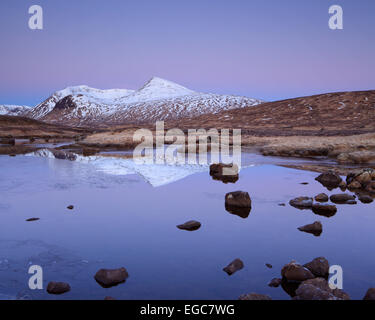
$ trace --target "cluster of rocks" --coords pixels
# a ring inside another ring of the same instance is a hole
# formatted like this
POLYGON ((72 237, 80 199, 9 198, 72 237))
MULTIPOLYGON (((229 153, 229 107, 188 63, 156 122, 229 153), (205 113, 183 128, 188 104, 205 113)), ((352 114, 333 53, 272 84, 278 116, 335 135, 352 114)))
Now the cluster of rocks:
POLYGON ((315 179, 321 183, 321 184, 331 190, 339 187, 344 191, 347 189, 351 191, 356 192, 359 196, 371 195, 375 196, 375 170, 371 168, 366 168, 353 171, 348 174, 345 181, 336 173, 332 171, 328 171, 321 174, 315 179))
POLYGON ((362 190, 364 193, 368 193, 371 194, 375 196, 375 170, 370 168, 366 169, 358 170, 357 171, 351 172, 347 175, 346 180, 347 188, 352 191, 357 191, 360 193, 362 190))
MULTIPOLYGON (((107 288, 115 286, 119 284, 124 283, 129 276, 127 271, 124 267, 116 269, 101 269, 95 274, 94 278, 97 282, 100 285, 104 288, 107 288)), ((47 290, 48 294, 54 294, 59 295, 70 291, 71 289, 70 285, 65 282, 56 282, 52 281, 48 283, 47 290)), ((110 297, 106 297, 105 300, 114 300, 114 298, 110 297)))
POLYGON ((286 287, 291 284, 287 291, 295 300, 348 300, 350 299, 349 295, 340 289, 331 287, 327 280, 329 273, 329 262, 323 257, 318 257, 303 265, 300 264, 295 261, 292 261, 284 266, 281 271, 282 280, 281 281, 283 286, 286 287), (290 288, 294 288, 291 291, 290 288))

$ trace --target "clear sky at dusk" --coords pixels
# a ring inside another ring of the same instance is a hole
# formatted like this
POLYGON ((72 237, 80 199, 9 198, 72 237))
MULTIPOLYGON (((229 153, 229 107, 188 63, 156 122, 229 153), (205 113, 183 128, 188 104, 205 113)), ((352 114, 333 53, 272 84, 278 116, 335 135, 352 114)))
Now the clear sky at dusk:
POLYGON ((48 97, 51 93, 69 86, 85 84, 97 88, 120 88, 137 89, 153 76, 165 78, 197 91, 236 94, 271 100, 335 91, 375 89, 375 0, 369 0, 214 0, 128 1, 124 0, 0 0, 0 104, 19 104, 34 105, 48 97), (328 25, 328 8, 334 4, 342 5, 344 12, 344 30, 329 30, 328 25), (41 5, 44 11, 44 30, 28 29, 28 8, 34 4, 41 5))

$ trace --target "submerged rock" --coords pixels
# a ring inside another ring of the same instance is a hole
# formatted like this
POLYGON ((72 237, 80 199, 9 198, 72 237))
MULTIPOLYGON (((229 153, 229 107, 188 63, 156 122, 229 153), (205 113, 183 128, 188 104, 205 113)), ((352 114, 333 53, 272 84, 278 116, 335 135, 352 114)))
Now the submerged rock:
POLYGON ((319 277, 327 278, 329 274, 329 263, 327 259, 323 257, 319 257, 312 260, 312 261, 305 264, 303 266, 311 271, 314 276, 319 277))
POLYGON ((322 232, 323 231, 321 222, 320 221, 316 221, 316 222, 298 228, 298 230, 305 232, 310 233, 316 236, 320 236, 322 232))
POLYGON ((26 219, 27 222, 37 221, 41 219, 39 218, 34 217, 32 218, 26 219))
POLYGON ((294 207, 300 209, 309 209, 312 207, 313 203, 313 199, 310 197, 300 197, 290 200, 289 204, 294 207))
POLYGON ((70 291, 71 288, 69 284, 64 282, 49 282, 47 288, 47 292, 50 294, 62 294, 66 292, 70 291))
POLYGON ((243 269, 244 265, 243 263, 240 259, 236 259, 230 263, 227 267, 223 268, 223 272, 224 271, 229 275, 231 275, 240 270, 243 269))
POLYGON ((337 209, 335 205, 321 204, 315 204, 312 206, 312 210, 315 214, 327 217, 331 217, 335 215, 337 211, 337 209))
POLYGON ((315 195, 315 200, 319 202, 328 202, 329 198, 327 194, 323 193, 318 194, 316 197, 315 195))
POLYGON ((265 264, 267 268, 271 269, 273 266, 271 264, 267 263, 265 264))
POLYGON ((333 189, 339 187, 340 183, 342 182, 342 178, 336 173, 332 171, 328 171, 321 174, 316 178, 314 179, 316 180, 322 184, 324 186, 330 189, 333 189))
POLYGON ((197 221, 192 220, 187 222, 186 222, 183 224, 177 225, 177 229, 178 228, 182 230, 193 231, 197 230, 201 227, 201 223, 197 221))
POLYGON ((314 279, 309 279, 301 283, 301 284, 296 291, 296 296, 292 299, 299 300, 350 300, 349 295, 343 291, 339 289, 331 289, 326 279, 322 278, 316 278, 314 279))
POLYGON ((106 300, 116 300, 116 299, 110 296, 107 296, 103 299, 106 300))
POLYGON ((249 294, 240 295, 239 300, 272 300, 272 298, 270 296, 261 294, 253 293, 249 293, 249 294))
POLYGON ((370 288, 366 293, 365 298, 364 296, 363 300, 375 300, 375 288, 370 288))
POLYGON ((310 270, 309 270, 305 267, 299 264, 295 261, 291 261, 291 262, 287 264, 282 268, 281 272, 282 278, 283 278, 289 281, 294 281, 301 282, 309 279, 313 279, 314 277, 310 270))
POLYGON ((330 200, 334 203, 339 204, 344 204, 349 202, 350 201, 355 200, 356 197, 354 195, 346 194, 348 193, 344 193, 340 194, 335 194, 330 196, 330 200))
POLYGON ((269 287, 275 287, 275 288, 280 286, 282 282, 282 279, 280 278, 273 278, 268 284, 269 287))
POLYGON ((72 210, 74 209, 74 206, 73 205, 69 205, 68 207, 67 205, 67 209, 72 210))
POLYGON ((225 183, 235 183, 239 178, 239 173, 238 175, 239 170, 238 166, 235 164, 229 164, 217 163, 219 164, 214 164, 210 165, 210 174, 214 180, 219 180, 225 183))
POLYGON ((107 288, 118 285, 118 284, 123 283, 124 283, 129 276, 127 271, 124 267, 117 269, 101 269, 96 273, 94 277, 95 279, 102 287, 107 288))

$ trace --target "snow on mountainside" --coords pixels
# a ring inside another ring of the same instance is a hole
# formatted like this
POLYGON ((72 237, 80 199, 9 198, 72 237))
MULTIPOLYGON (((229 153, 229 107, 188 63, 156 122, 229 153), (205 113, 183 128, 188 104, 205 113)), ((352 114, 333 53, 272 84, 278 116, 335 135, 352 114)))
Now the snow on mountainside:
POLYGON ((30 110, 30 107, 26 106, 10 105, 0 105, 0 115, 20 116, 24 115, 26 112, 30 110))
POLYGON ((193 117, 209 113, 216 113, 221 111, 257 105, 263 101, 250 98, 238 96, 210 94, 195 92, 173 82, 154 77, 138 90, 126 90, 122 89, 102 90, 91 88, 86 86, 70 87, 55 93, 45 101, 35 107, 27 113, 29 117, 46 121, 52 123, 58 123, 77 126, 92 126, 152 122, 159 120, 175 120, 186 117, 193 117))

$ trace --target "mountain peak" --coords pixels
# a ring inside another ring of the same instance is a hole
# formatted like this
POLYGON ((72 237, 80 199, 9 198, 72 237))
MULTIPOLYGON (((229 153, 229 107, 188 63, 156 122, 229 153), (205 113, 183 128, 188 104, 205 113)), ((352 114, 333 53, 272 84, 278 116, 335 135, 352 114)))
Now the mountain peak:
POLYGON ((145 85, 134 93, 134 97, 135 95, 139 101, 155 100, 159 99, 190 95, 195 94, 195 92, 174 82, 157 77, 153 77, 145 83, 145 85))

